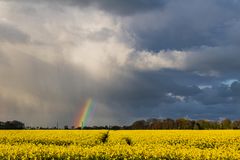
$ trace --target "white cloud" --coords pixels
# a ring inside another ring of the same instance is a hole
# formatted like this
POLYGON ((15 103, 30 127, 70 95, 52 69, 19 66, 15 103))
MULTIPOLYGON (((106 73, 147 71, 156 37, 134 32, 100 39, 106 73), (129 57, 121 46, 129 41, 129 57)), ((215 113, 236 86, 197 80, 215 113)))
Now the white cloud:
POLYGON ((185 61, 187 54, 186 52, 180 51, 164 51, 164 50, 157 53, 149 52, 146 51, 138 52, 134 55, 137 55, 131 59, 133 59, 132 62, 131 62, 134 67, 141 70, 158 70, 166 68, 171 69, 180 69, 178 70, 184 69, 185 65, 185 61))

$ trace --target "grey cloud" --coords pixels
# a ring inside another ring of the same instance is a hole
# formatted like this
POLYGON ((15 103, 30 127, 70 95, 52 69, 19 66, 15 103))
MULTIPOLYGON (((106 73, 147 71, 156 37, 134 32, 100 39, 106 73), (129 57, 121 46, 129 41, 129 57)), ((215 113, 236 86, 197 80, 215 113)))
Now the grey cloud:
POLYGON ((160 115, 162 117, 166 117, 164 118, 171 117, 177 117, 175 118, 187 117, 193 119, 204 119, 219 120, 219 118, 222 118, 227 117, 231 119, 238 119, 239 117, 238 115, 240 112, 239 108, 234 104, 219 104, 208 106, 202 104, 191 102, 187 102, 189 103, 177 103, 173 105, 165 105, 159 106, 156 110, 155 108, 156 115, 156 117, 160 115))
POLYGON ((204 104, 204 105, 229 104, 238 104, 240 101, 239 102, 240 92, 240 85, 239 81, 234 81, 230 86, 222 84, 218 86, 214 86, 211 88, 206 88, 202 90, 202 93, 194 96, 192 97, 200 103, 204 104))
POLYGON ((5 66, 9 64, 9 59, 5 54, 4 55, 0 49, 0 66, 3 65, 5 66))
MULTIPOLYGON (((27 122, 32 117, 25 117, 29 112, 36 117, 32 122, 32 125, 38 125, 47 124, 52 125, 56 121, 53 119, 61 119, 63 124, 67 124, 71 125, 73 123, 71 121, 74 117, 73 113, 79 110, 80 103, 87 97, 83 97, 81 93, 85 92, 85 80, 84 71, 80 71, 75 69, 75 68, 65 64, 65 66, 59 65, 51 65, 40 60, 32 56, 21 54, 15 55, 11 60, 10 66, 2 66, 0 70, 1 76, 1 81, 0 85, 1 89, 1 98, 6 100, 1 101, 1 105, 4 101, 3 107, 6 111, 1 114, 10 115, 15 115, 15 118, 22 119, 27 122), (82 74, 79 77, 79 71, 82 74), (42 115, 43 119, 38 115, 42 115), (60 117, 64 116, 64 119, 60 118, 60 117), (78 90, 80 86, 81 90, 78 90), (10 109, 12 108, 14 112, 10 109), (13 114, 17 112, 18 114, 13 114)), ((86 91, 85 96, 89 96, 86 91)))
POLYGON ((140 49, 144 49, 158 51, 164 49, 176 49, 180 50, 202 46, 214 46, 226 44, 233 43, 233 41, 238 42, 238 33, 236 29, 238 25, 239 15, 240 3, 236 1, 232 0, 228 1, 220 1, 212 0, 214 1, 186 0, 182 1, 169 1, 165 6, 163 10, 159 11, 157 10, 152 12, 146 13, 138 14, 127 20, 127 21, 131 23, 126 23, 126 27, 129 31, 135 35, 137 40, 136 47, 140 49))
POLYGON ((87 5, 95 4, 100 8, 105 10, 105 11, 117 14, 124 15, 130 15, 139 12, 141 12, 153 9, 158 9, 158 8, 163 6, 166 2, 165 0, 130 0, 126 1, 112 0, 100 0, 102 1, 96 0, 87 0, 79 1, 77 0, 73 2, 87 5))
POLYGON ((215 47, 201 47, 192 51, 186 58, 186 68, 193 71, 199 71, 206 72, 215 71, 219 72, 223 74, 231 72, 237 72, 240 68, 240 64, 238 60, 240 57, 239 51, 239 47, 237 46, 219 46, 215 47))
POLYGON ((19 43, 23 43, 28 42, 30 38, 27 34, 20 30, 16 27, 9 24, 4 23, 0 23, 0 41, 2 42, 19 43))
MULTIPOLYGON (((136 13, 143 12, 155 9, 158 9, 164 6, 167 2, 167 0, 119 0, 121 1, 117 0, 67 0, 69 1, 61 0, 55 0, 49 1, 45 0, 41 2, 54 3, 57 5, 66 5, 77 6, 81 8, 84 7, 95 7, 110 13, 122 16, 131 15, 136 13)), ((31 2, 31 0, 23 0, 26 2, 31 2)), ((12 0, 15 1, 17 0, 12 0)))
POLYGON ((102 41, 106 40, 111 37, 113 36, 114 32, 111 30, 107 28, 105 28, 103 29, 96 33, 97 32, 88 35, 87 38, 92 39, 90 40, 102 41))
POLYGON ((227 92, 227 88, 226 86, 222 86, 223 87, 212 88, 214 89, 210 88, 207 88, 203 90, 203 94, 201 94, 195 97, 196 100, 203 104, 207 105, 222 104, 231 103, 231 100, 228 99, 226 95, 223 94, 227 94, 228 90, 227 92))
POLYGON ((233 92, 233 96, 236 96, 240 98, 240 82, 238 81, 236 81, 232 83, 231 86, 231 91, 233 92))
MULTIPOLYGON (((144 12, 161 8, 169 1, 165 0, 66 0, 53 0, 49 1, 47 0, 43 0, 40 2, 38 2, 30 0, 22 0, 21 3, 32 3, 30 4, 39 3, 51 3, 55 5, 55 9, 59 6, 65 5, 76 6, 81 8, 90 7, 94 7, 102 10, 109 13, 122 16, 127 16, 132 15, 138 13, 144 12)), ((9 0, 9 2, 19 2, 16 0, 9 0)))
POLYGON ((120 81, 121 85, 114 83, 110 86, 105 88, 105 94, 103 94, 104 99, 105 97, 106 103, 113 101, 122 106, 121 108, 138 108, 145 105, 145 110, 150 110, 160 104, 173 104, 179 101, 175 96, 190 97, 201 93, 201 90, 197 86, 191 85, 193 86, 188 86, 181 84, 180 76, 176 76, 174 71, 171 75, 167 75, 163 72, 157 72, 159 73, 153 72, 152 73, 146 72, 141 72, 135 73, 133 71, 134 79, 127 78, 120 81), (178 77, 178 81, 172 80, 178 77), (169 96, 169 94, 173 94, 173 96, 169 96), (175 78, 171 79, 170 77, 175 77, 175 78))

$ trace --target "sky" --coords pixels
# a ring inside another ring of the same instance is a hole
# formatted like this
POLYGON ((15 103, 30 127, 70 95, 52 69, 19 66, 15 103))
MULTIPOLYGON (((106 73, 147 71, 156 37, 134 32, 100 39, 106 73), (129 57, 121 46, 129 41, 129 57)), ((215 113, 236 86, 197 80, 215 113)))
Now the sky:
POLYGON ((88 125, 130 125, 134 120, 153 118, 174 118, 187 117, 193 119, 210 119, 215 120, 223 118, 240 119, 240 29, 240 1, 234 0, 107 0, 0 0, 0 121, 4 121, 17 119, 30 126, 53 127, 58 122, 60 126, 72 125, 86 101, 91 98, 94 106, 93 116, 88 121, 88 125))

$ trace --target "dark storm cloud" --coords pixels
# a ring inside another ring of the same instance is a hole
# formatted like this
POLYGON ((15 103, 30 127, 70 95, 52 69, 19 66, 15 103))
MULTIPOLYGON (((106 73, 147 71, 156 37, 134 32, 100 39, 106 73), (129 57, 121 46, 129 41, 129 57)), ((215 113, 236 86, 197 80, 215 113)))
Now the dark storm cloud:
MULTIPOLYGON (((173 75, 165 75, 164 72, 140 72, 136 73, 132 73, 134 74, 134 79, 126 79, 124 85, 125 86, 119 86, 119 88, 113 90, 113 93, 109 92, 113 97, 114 95, 118 98, 120 98, 120 101, 128 103, 128 99, 134 101, 140 101, 138 100, 145 101, 151 101, 156 100, 157 103, 171 103, 170 101, 170 97, 165 94, 170 93, 172 93, 177 95, 186 96, 191 96, 199 93, 200 89, 196 86, 185 86, 175 80, 168 78, 172 76, 176 77, 172 74, 173 75)), ((114 86, 111 86, 110 89, 114 89, 114 86)))
POLYGON ((161 8, 166 2, 166 0, 119 0, 121 1, 117 0, 72 0, 70 1, 74 4, 78 4, 80 6, 84 5, 87 6, 95 5, 101 9, 105 10, 107 12, 113 13, 119 15, 130 15, 138 12, 142 12, 150 10, 155 9, 161 8))
POLYGON ((240 64, 238 60, 240 58, 240 54, 239 50, 240 50, 239 46, 230 45, 232 46, 230 46, 226 46, 206 47, 201 47, 197 49, 192 50, 193 53, 186 57, 187 64, 186 62, 186 64, 188 69, 192 71, 208 72, 211 71, 218 71, 222 73, 224 75, 233 72, 237 73, 240 68, 240 64))
MULTIPOLYGON (((141 117, 141 115, 145 113, 146 117, 154 113, 154 115, 158 113, 151 112, 160 106, 164 107, 170 105, 168 104, 174 105, 178 103, 186 103, 183 101, 187 101, 192 97, 202 93, 202 91, 196 86, 183 85, 182 83, 186 77, 183 73, 182 77, 180 73, 176 75, 177 72, 172 72, 171 74, 163 72, 142 72, 134 73, 134 79, 127 78, 123 80, 118 79, 121 85, 114 83, 107 87, 102 86, 105 92, 102 94, 104 103, 108 104, 112 108, 117 111, 118 111, 121 116, 121 110, 128 110, 126 115, 130 116, 137 116, 141 117), (171 79, 170 77, 175 77, 171 79), (175 79, 178 78, 178 80, 175 79)), ((190 73, 187 78, 191 77, 190 73)))
MULTIPOLYGON (((53 0, 47 1, 49 0, 44 0, 40 2, 41 3, 53 3, 56 5, 66 5, 77 6, 81 8, 86 7, 95 7, 100 9, 106 12, 108 12, 112 14, 123 16, 130 15, 141 12, 162 8, 167 2, 167 0, 53 0)), ((38 2, 30 0, 22 0, 21 2, 35 3, 40 3, 38 2)), ((18 2, 15 0, 9 0, 13 2, 18 2)))
POLYGON ((148 13, 144 13, 135 15, 130 21, 130 26, 127 22, 127 27, 136 37, 137 42, 136 45, 139 49, 144 49, 157 51, 163 49, 177 49, 181 50, 195 47, 204 46, 214 46, 227 44, 238 43, 239 41, 239 33, 236 28, 238 28, 239 24, 239 18, 240 2, 232 0, 227 1, 225 0, 218 1, 218 0, 207 1, 193 0, 184 0, 182 1, 169 1, 165 6, 163 10, 156 10, 152 12, 148 13))
POLYGON ((232 83, 231 88, 232 91, 234 96, 236 96, 240 97, 240 82, 238 81, 236 81, 232 83))
POLYGON ((200 103, 204 104, 205 105, 210 105, 229 104, 235 104, 237 108, 238 103, 239 105, 240 89, 240 82, 238 81, 234 81, 230 86, 228 85, 223 84, 216 86, 211 87, 213 88, 206 88, 202 89, 202 93, 194 96, 192 97, 200 103))
POLYGON ((203 119, 218 120, 221 118, 227 118, 225 117, 232 119, 238 119, 239 117, 237 116, 240 112, 239 108, 234 104, 219 104, 208 106, 205 105, 200 103, 190 102, 186 102, 188 103, 176 103, 172 105, 173 104, 166 104, 159 106, 154 111, 157 118, 160 115, 165 118, 170 117, 180 118, 183 117, 194 119, 203 119))

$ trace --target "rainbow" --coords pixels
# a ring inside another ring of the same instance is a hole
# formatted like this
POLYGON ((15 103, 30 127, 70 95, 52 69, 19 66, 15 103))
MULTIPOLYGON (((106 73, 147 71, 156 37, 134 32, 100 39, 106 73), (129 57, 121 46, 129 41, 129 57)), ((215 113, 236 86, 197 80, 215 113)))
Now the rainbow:
POLYGON ((87 123, 93 116, 93 111, 94 109, 93 102, 92 98, 91 98, 87 99, 87 100, 81 108, 80 112, 79 113, 74 122, 74 125, 76 128, 81 127, 81 128, 85 127, 87 123))

